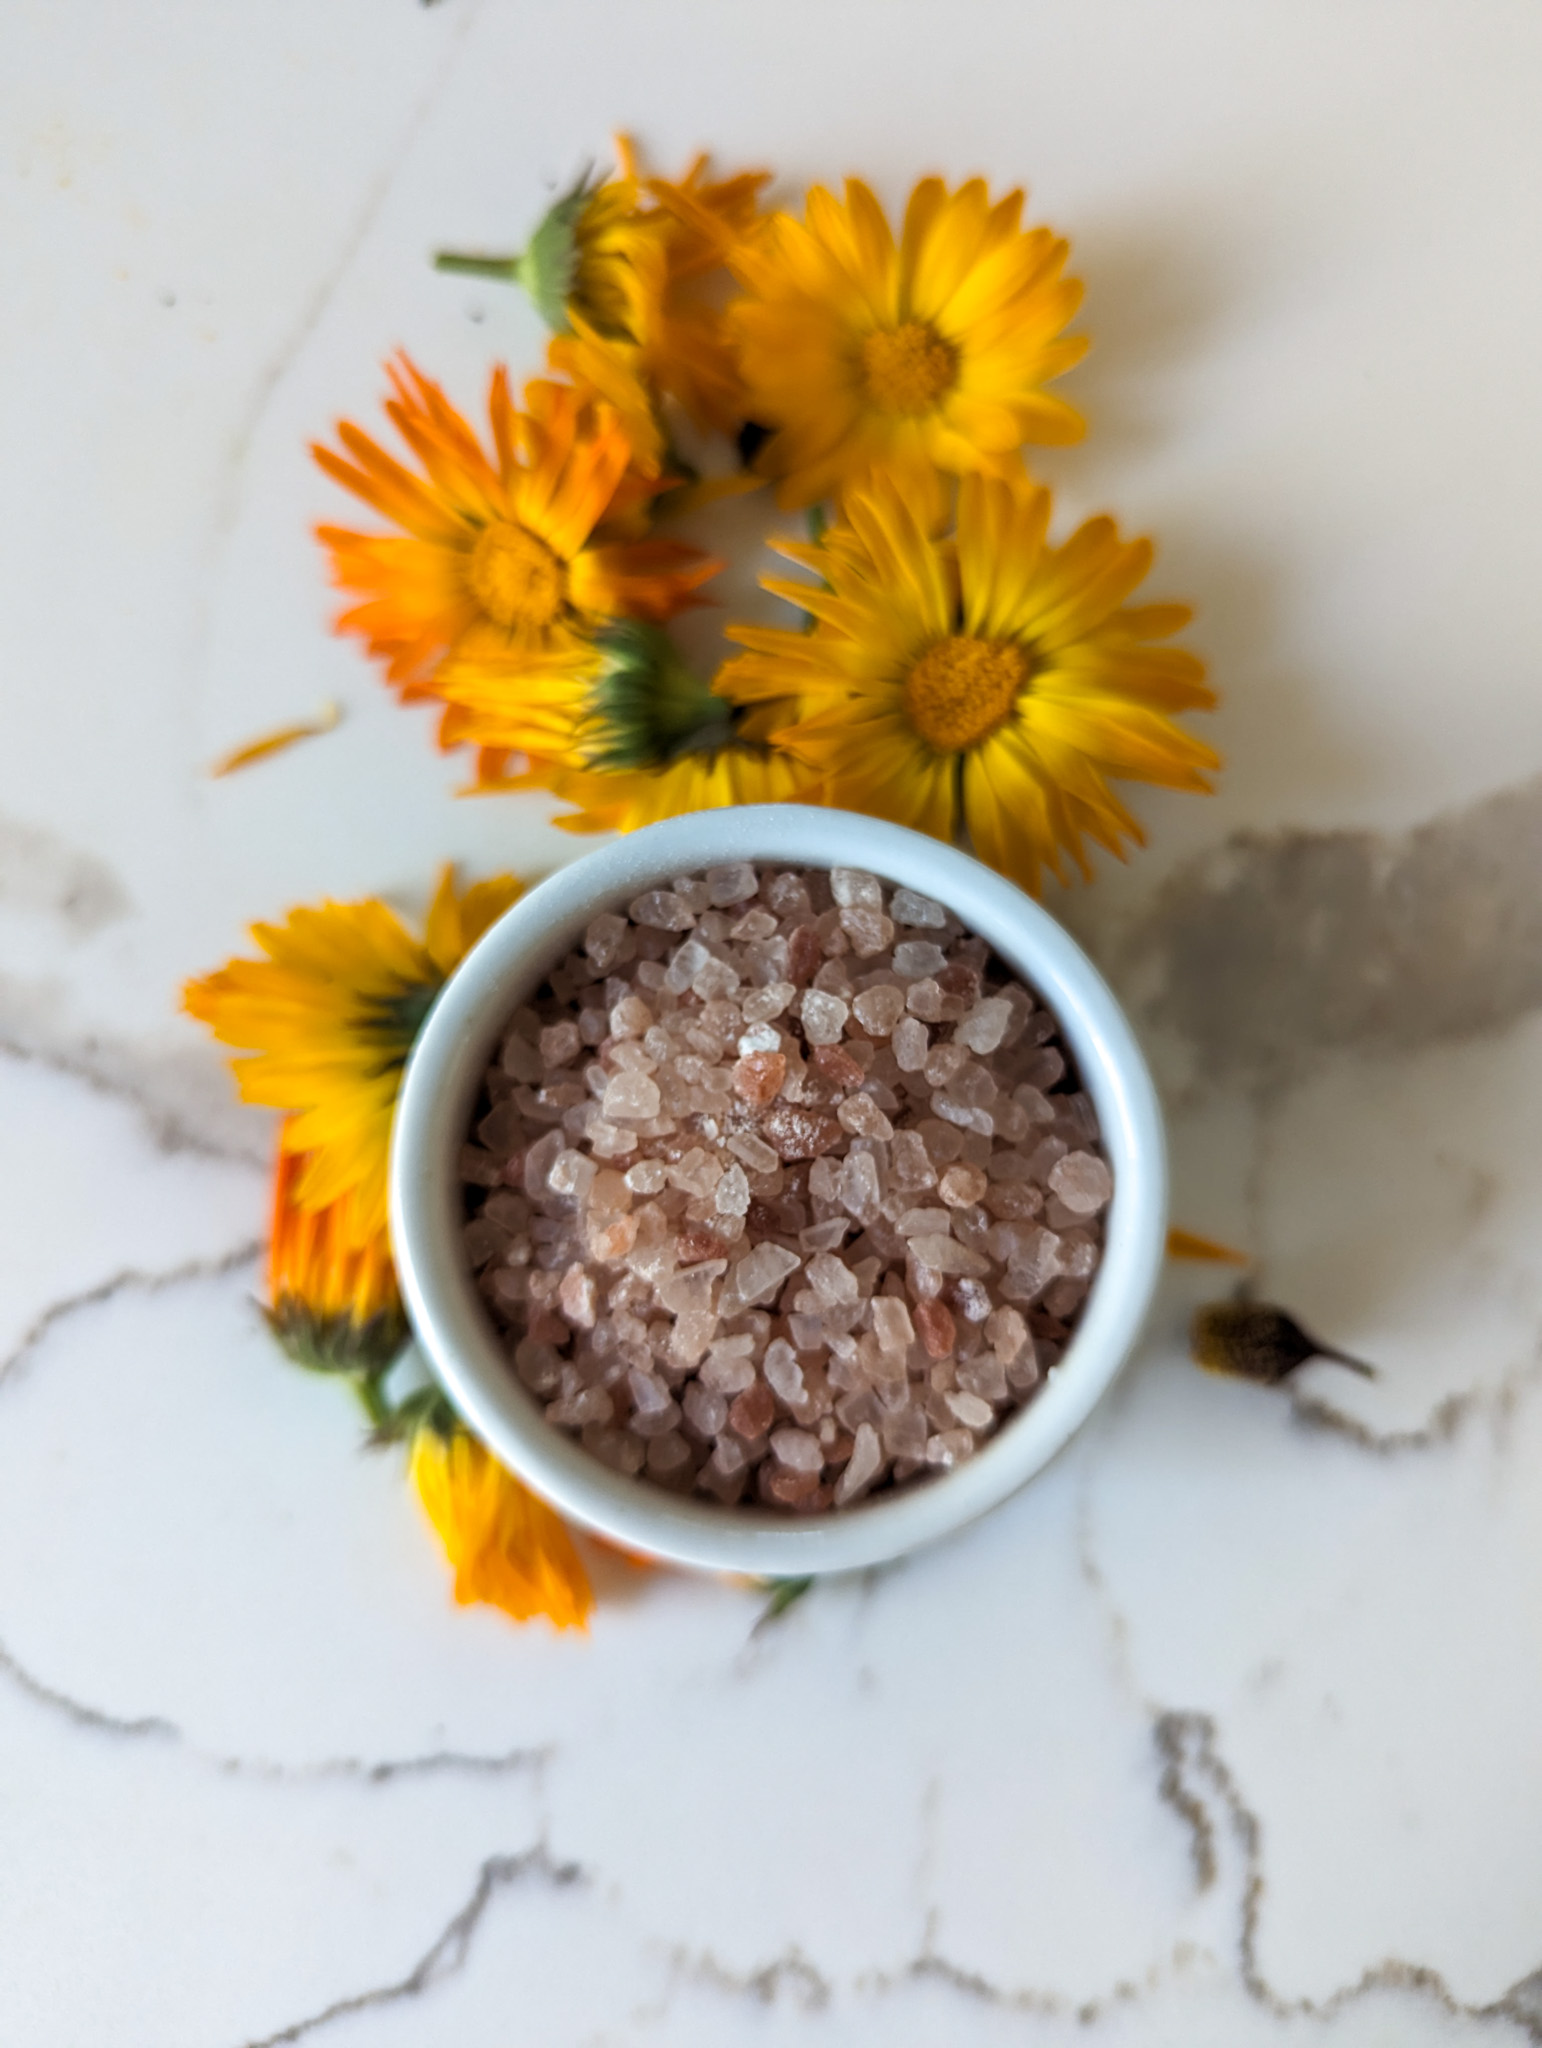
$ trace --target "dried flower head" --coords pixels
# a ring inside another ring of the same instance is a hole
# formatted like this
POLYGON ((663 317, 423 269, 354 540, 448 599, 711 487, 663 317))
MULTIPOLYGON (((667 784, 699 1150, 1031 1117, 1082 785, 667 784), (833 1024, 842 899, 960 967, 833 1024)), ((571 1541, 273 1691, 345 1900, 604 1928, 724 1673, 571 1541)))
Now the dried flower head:
POLYGON ((1266 1384, 1277 1384, 1314 1357, 1333 1361, 1365 1377, 1376 1377, 1375 1368, 1309 1335, 1283 1308, 1242 1299, 1207 1304, 1196 1311, 1191 1324, 1191 1352, 1197 1364, 1210 1371, 1254 1380, 1266 1384))

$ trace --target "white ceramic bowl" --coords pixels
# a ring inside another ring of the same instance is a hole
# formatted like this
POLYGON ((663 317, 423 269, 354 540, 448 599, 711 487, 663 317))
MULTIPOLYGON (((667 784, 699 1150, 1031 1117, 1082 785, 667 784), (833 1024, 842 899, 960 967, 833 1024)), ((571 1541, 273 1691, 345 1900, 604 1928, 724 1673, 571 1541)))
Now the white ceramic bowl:
POLYGON ((1163 1256, 1166 1196, 1164 1135, 1155 1091, 1130 1027, 1103 980, 1070 936, 1013 885, 968 856, 896 825, 830 809, 777 805, 689 813, 590 851, 533 889, 482 938, 442 991, 411 1053, 397 1110, 391 1166, 392 1243, 408 1312, 425 1355, 457 1410, 503 1462, 571 1519, 631 1549, 697 1568, 781 1577, 847 1570, 891 1559, 959 1527, 1012 1494, 1066 1443, 1119 1373, 1141 1330, 1163 1256), (515 1376, 477 1292, 462 1246, 463 1211, 457 1164, 484 1071, 511 1015, 596 916, 678 876, 738 860, 867 870, 941 900, 1051 1007, 1097 1109, 1115 1186, 1103 1260, 1067 1352, 1035 1399, 966 1463, 938 1477, 842 1512, 797 1518, 750 1506, 730 1508, 615 1473, 550 1423, 515 1376))

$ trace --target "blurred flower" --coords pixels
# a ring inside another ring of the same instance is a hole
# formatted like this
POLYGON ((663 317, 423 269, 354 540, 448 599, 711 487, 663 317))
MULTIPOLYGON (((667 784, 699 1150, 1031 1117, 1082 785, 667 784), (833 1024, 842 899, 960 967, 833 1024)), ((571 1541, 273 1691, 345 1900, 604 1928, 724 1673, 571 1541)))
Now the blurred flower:
POLYGON ((759 707, 718 728, 709 740, 653 767, 627 770, 559 769, 538 772, 529 779, 578 807, 575 812, 559 813, 552 822, 572 832, 628 831, 690 811, 777 802, 814 800, 816 776, 797 755, 772 742, 771 730, 796 711, 791 703, 759 707))
POLYGON ((298 1181, 305 1171, 306 1155, 280 1144, 275 1173, 266 1317, 276 1339, 291 1358, 309 1369, 375 1377, 395 1359, 406 1339, 406 1326, 385 1230, 361 1233, 351 1224, 352 1193, 321 1208, 303 1208, 296 1198, 298 1181))
MULTIPOLYGON (((364 534, 325 524, 317 532, 331 553, 334 582, 362 598, 338 617, 338 630, 359 634, 407 698, 435 695, 439 670, 450 656, 461 673, 483 661, 496 664, 512 690, 523 680, 578 676, 593 664, 595 629, 618 615, 664 619, 695 600, 694 591, 719 566, 699 550, 676 542, 623 537, 659 484, 633 469, 633 448, 614 411, 549 380, 529 387, 526 411, 515 410, 503 368, 493 373, 489 395, 491 457, 440 389, 402 357, 389 371, 395 395, 385 410, 422 468, 415 474, 350 422, 339 425, 339 438, 351 462, 318 445, 315 458, 327 473, 404 530, 395 534, 364 534)), ((447 746, 458 741, 453 717, 440 733, 447 746)))
POLYGON ((1310 1359, 1329 1360, 1368 1378, 1376 1377, 1376 1368, 1313 1337, 1285 1310, 1273 1305, 1240 1298, 1200 1306, 1193 1315, 1190 1335, 1191 1353, 1196 1363, 1211 1372, 1249 1379, 1266 1384, 1278 1384, 1310 1359))
POLYGON ((735 625, 728 634, 752 651, 724 667, 718 688, 740 701, 796 698, 804 715, 774 736, 811 765, 829 802, 889 817, 950 841, 964 828, 979 856, 1033 891, 1045 867, 1064 880, 1064 852, 1089 876, 1084 837, 1123 857, 1123 840, 1143 841, 1142 829, 1107 786, 1113 776, 1203 792, 1219 757, 1173 723, 1170 713, 1213 705, 1200 662, 1187 652, 1150 645, 1178 630, 1191 616, 1183 605, 1124 606, 1153 558, 1149 541, 1122 542, 1106 517, 1088 521, 1059 549, 1047 545, 1050 493, 1027 483, 968 476, 959 486, 956 538, 934 530, 930 495, 880 475, 847 493, 844 517, 814 546, 779 542, 780 551, 820 575, 822 584, 765 579, 768 587, 804 608, 818 622, 810 633, 735 625))
POLYGON ((586 176, 548 210, 522 255, 498 258, 445 252, 435 260, 442 269, 520 283, 554 333, 576 335, 590 342, 630 345, 634 370, 648 386, 675 397, 698 426, 732 434, 743 417, 743 397, 730 338, 712 287, 728 259, 759 226, 758 193, 769 174, 757 171, 708 182, 706 156, 697 156, 679 181, 643 176, 628 138, 618 138, 619 176, 596 184, 586 176))
POLYGON ((793 508, 833 495, 878 464, 913 470, 932 464, 954 472, 1014 473, 1023 441, 1059 444, 1080 439, 1084 424, 1073 409, 1041 388, 1080 359, 1087 342, 1061 334, 1080 302, 1081 286, 1061 276, 1069 245, 1046 228, 1019 229, 1024 194, 1018 189, 991 206, 984 181, 974 178, 951 194, 939 178, 920 180, 911 195, 898 244, 871 190, 858 179, 847 179, 844 204, 821 186, 809 191, 803 222, 779 212, 732 259, 747 292, 730 310, 751 418, 775 431, 758 458, 762 472, 779 479, 779 502, 793 508))
POLYGON ((457 892, 452 868, 445 866, 419 941, 379 899, 293 910, 283 925, 255 924, 251 933, 267 959, 239 959, 185 986, 184 1005, 221 1043, 252 1051, 231 1063, 244 1101, 288 1112, 279 1141, 284 1152, 302 1155, 285 1198, 306 1211, 330 1210, 328 1245, 366 1249, 385 1230, 387 1162, 392 1118, 406 1055, 445 978, 477 938, 521 894, 522 884, 505 874, 457 892))
POLYGON ((441 1538, 455 1573, 454 1594, 459 1603, 487 1602, 521 1621, 545 1614, 558 1627, 584 1627, 593 1602, 589 1580, 568 1531, 556 1513, 513 1476, 470 1434, 454 1424, 420 1426, 412 1441, 410 1474, 428 1517, 441 1538))

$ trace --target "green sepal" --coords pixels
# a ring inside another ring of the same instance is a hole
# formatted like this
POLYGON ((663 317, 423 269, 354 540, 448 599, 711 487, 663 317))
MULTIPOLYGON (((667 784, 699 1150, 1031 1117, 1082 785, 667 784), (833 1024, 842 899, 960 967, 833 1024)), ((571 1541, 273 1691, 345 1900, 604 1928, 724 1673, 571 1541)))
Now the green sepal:
POLYGON ((721 745, 731 737, 732 721, 726 706, 681 658, 667 634, 658 626, 641 620, 617 620, 596 635, 603 663, 591 690, 582 741, 590 768, 618 770, 658 767, 697 747, 721 745))
POLYGON ((762 1587, 770 1596, 756 1624, 757 1630, 776 1620, 812 1589, 815 1579, 811 1576, 763 1580, 762 1587))
POLYGON ((408 1325, 400 1308, 385 1309, 361 1324, 345 1313, 323 1317, 292 1295, 287 1295, 274 1307, 264 1307, 262 1313, 272 1336, 289 1359, 306 1370, 326 1374, 378 1376, 397 1358, 408 1338, 408 1325))
POLYGON ((558 334, 572 331, 567 308, 575 286, 578 266, 577 224, 601 181, 587 168, 570 190, 553 203, 534 230, 524 251, 514 256, 494 257, 445 251, 435 254, 435 268, 445 271, 522 285, 546 326, 558 334))
POLYGON ((421 1429, 428 1428, 447 1440, 459 1425, 455 1412, 445 1395, 436 1385, 418 1386, 393 1405, 381 1394, 368 1442, 371 1448, 380 1448, 409 1439, 421 1429))

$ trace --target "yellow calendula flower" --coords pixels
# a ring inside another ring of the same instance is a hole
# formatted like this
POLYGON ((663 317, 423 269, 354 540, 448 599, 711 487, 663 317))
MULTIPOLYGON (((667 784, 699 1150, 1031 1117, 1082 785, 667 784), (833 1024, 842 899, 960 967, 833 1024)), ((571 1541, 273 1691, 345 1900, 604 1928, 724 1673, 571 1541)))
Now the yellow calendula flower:
POLYGON ((847 493, 844 516, 817 546, 781 542, 780 551, 817 573, 822 583, 765 581, 816 618, 812 633, 732 626, 730 636, 752 651, 724 667, 719 687, 738 701, 796 697, 803 716, 775 736, 816 770, 828 802, 889 817, 951 841, 963 828, 981 858, 1034 891, 1045 868, 1065 880, 1065 854, 1088 876, 1087 838, 1122 857, 1125 840, 1143 843, 1142 829, 1108 786, 1116 778, 1204 792, 1219 756, 1175 725, 1171 714, 1214 706, 1200 663, 1186 651, 1158 645, 1189 620, 1187 606, 1125 604, 1151 565, 1149 541, 1122 542, 1111 519, 1090 519, 1059 547, 1049 545, 1050 495, 1022 480, 965 477, 958 489, 956 536, 941 534, 901 481, 881 476, 847 493))
POLYGON ((385 1229, 362 1233, 353 1222, 353 1193, 319 1208, 305 1208, 296 1197, 308 1155, 281 1146, 276 1162, 268 1272, 267 1322, 280 1345, 293 1360, 314 1370, 375 1375, 392 1362, 405 1342, 406 1324, 385 1229))
POLYGON ((552 822, 572 832, 627 831, 695 810, 813 799, 817 776, 796 754, 771 741, 771 731, 797 713, 795 704, 756 707, 717 729, 710 741, 649 768, 575 769, 553 768, 537 770, 522 785, 545 787, 578 809, 557 815, 552 822))
MULTIPOLYGON (((389 370, 395 394, 385 410, 421 468, 411 471, 350 422, 337 430, 348 459, 318 445, 313 452, 324 471, 397 525, 396 534, 367 534, 325 524, 317 532, 331 553, 334 581, 360 599, 337 618, 338 630, 359 634, 407 698, 435 695, 437 673, 449 657, 462 669, 483 660, 499 663, 509 679, 581 674, 593 661, 593 634, 604 622, 624 615, 663 620, 695 600, 694 591, 719 566, 699 550, 678 542, 632 539, 638 510, 659 487, 635 471, 632 445, 613 410, 549 380, 531 385, 523 412, 514 407, 504 369, 494 371, 489 395, 490 455, 441 390, 403 358, 389 370)), ((441 737, 455 744, 453 720, 441 737)))
POLYGON ((410 1467, 412 1481, 454 1568, 454 1597, 461 1603, 488 1602, 521 1621, 545 1614, 557 1627, 584 1627, 594 1602, 589 1580, 566 1527, 557 1515, 493 1458, 477 1439, 453 1424, 445 1432, 431 1425, 420 1428, 413 1438, 410 1467))
POLYGON ((779 481, 779 503, 792 508, 833 496, 876 466, 1006 474, 1019 467, 1022 442, 1063 443, 1079 440, 1084 426, 1074 409, 1042 388, 1081 357, 1087 342, 1062 335, 1080 302, 1081 286, 1062 275, 1069 245, 1046 228, 1021 230, 1022 191, 991 204, 984 181, 974 178, 952 192, 934 176, 916 184, 897 241, 872 191, 858 179, 847 180, 844 203, 819 186, 809 192, 803 221, 779 212, 732 259, 747 294, 730 309, 751 418, 773 430, 758 465, 779 481))
POLYGON ((742 390, 730 339, 713 286, 729 257, 755 233, 760 221, 758 195, 769 174, 757 171, 709 181, 706 156, 698 156, 678 181, 643 175, 628 138, 620 137, 618 176, 599 183, 585 177, 549 209, 522 255, 498 258, 445 252, 435 259, 441 269, 520 283, 546 322, 559 335, 573 334, 593 346, 609 342, 631 350, 631 367, 644 383, 677 399, 699 427, 732 433, 744 416, 742 390))
POLYGON ((236 960, 185 987, 184 1005, 222 1043, 248 1052, 231 1063, 244 1101, 288 1112, 280 1139, 282 1150, 301 1156, 289 1196, 305 1211, 335 1210, 332 1234, 345 1247, 366 1248, 385 1231, 389 1140, 405 1056, 445 979, 477 938, 521 893, 522 885, 508 874, 457 890, 452 869, 445 867, 420 940, 378 899, 292 910, 283 925, 256 924, 251 933, 266 958, 236 960))

